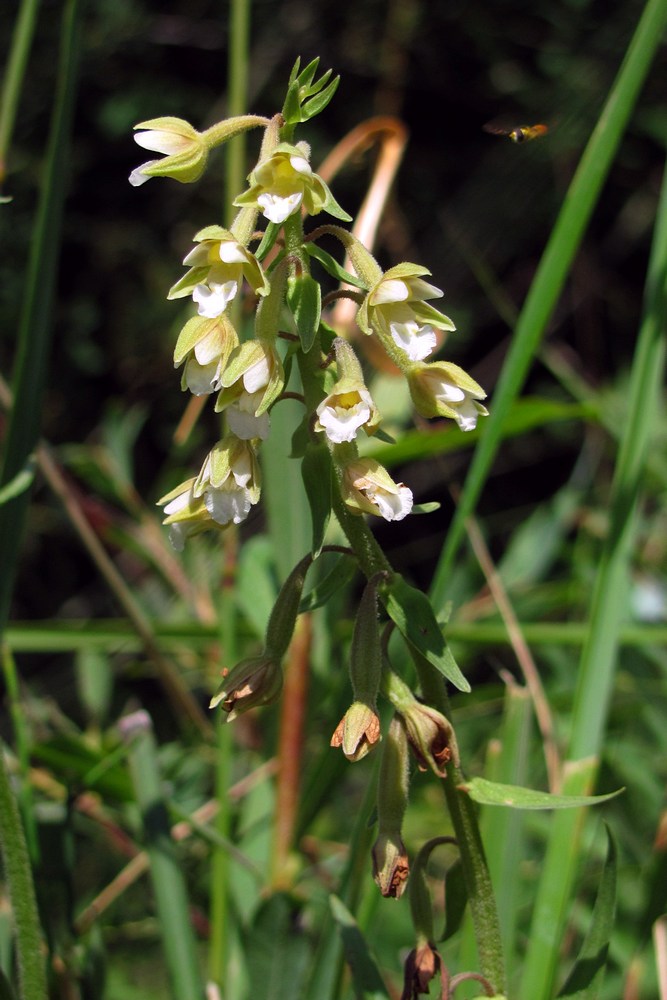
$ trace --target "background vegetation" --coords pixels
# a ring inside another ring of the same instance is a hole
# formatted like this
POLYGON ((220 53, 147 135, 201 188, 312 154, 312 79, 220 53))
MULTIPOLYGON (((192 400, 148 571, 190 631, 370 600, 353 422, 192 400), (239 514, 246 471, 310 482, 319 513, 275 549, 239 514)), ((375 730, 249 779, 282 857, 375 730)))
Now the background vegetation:
MULTIPOLYGON (((98 0, 83 11, 79 74, 57 281, 41 426, 57 479, 38 471, 17 569, 7 641, 2 726, 33 857, 43 926, 55 955, 53 995, 117 998, 163 996, 168 982, 164 948, 165 908, 144 874, 135 881, 123 866, 158 835, 140 824, 141 790, 154 779, 173 824, 200 810, 201 828, 177 847, 202 969, 227 986, 227 997, 268 996, 267 982, 314 998, 352 995, 332 955, 327 893, 355 886, 350 899, 392 997, 400 992, 401 964, 413 942, 407 904, 378 899, 363 850, 373 761, 351 767, 328 748, 330 734, 349 701, 345 654, 356 585, 313 615, 302 747, 287 749, 278 741, 288 722, 275 706, 218 734, 205 709, 222 667, 256 646, 279 582, 309 545, 308 510, 291 493, 287 438, 267 462, 267 509, 222 546, 203 540, 178 559, 169 551, 152 504, 192 471, 218 434, 208 411, 183 443, 172 440, 184 408, 172 362, 173 342, 185 314, 164 298, 197 229, 223 219, 222 156, 198 186, 153 182, 137 192, 126 178, 143 156, 131 140, 132 124, 164 113, 205 126, 225 115, 229 33, 226 4, 98 0), (156 740, 137 761, 119 736, 119 719, 140 708, 150 712, 156 740), (295 816, 275 781, 276 754, 296 767, 302 793, 295 816), (105 573, 83 546, 71 512, 78 509, 111 562, 105 573), (92 911, 89 905, 122 869, 124 881, 92 911), (358 872, 344 867, 351 838, 364 862, 358 872), (223 812, 212 817, 217 788, 223 812), (227 853, 228 836, 243 855, 227 853), (275 975, 279 955, 289 973, 275 975)), ((371 115, 396 115, 409 129, 409 143, 375 247, 383 266, 410 259, 429 266, 457 328, 454 359, 492 393, 520 311, 577 164, 601 111, 642 11, 639 2, 429 3, 418 0, 301 3, 263 1, 251 8, 248 111, 269 115, 279 110, 293 59, 318 57, 342 77, 336 99, 308 131, 316 165, 349 130, 371 115), (518 146, 481 130, 499 114, 516 124, 549 123, 545 139, 518 146)), ((449 637, 474 692, 454 699, 455 724, 468 774, 493 773, 493 753, 526 682, 489 581, 495 562, 542 679, 560 751, 570 742, 578 664, 605 538, 619 438, 628 422, 628 379, 638 334, 667 136, 664 50, 651 69, 525 387, 508 420, 501 448, 445 587, 453 608, 449 637)), ((658 997, 650 927, 665 909, 664 794, 666 771, 665 415, 653 427, 622 614, 621 638, 597 790, 627 789, 589 820, 566 932, 555 941, 561 983, 588 924, 605 846, 600 817, 610 823, 619 844, 618 910, 604 997, 658 997)), ((2 269, 0 371, 8 378, 13 366, 51 115, 62 4, 44 1, 39 9, 4 182, 2 269)), ((381 458, 411 484, 418 501, 440 500, 439 512, 376 529, 396 568, 428 589, 478 435, 422 425, 381 458)), ((510 973, 518 984, 552 815, 528 812, 508 839, 521 848, 505 865, 510 973)), ((408 849, 449 830, 441 799, 425 776, 416 775, 406 829, 408 849)), ((544 738, 526 713, 517 724, 516 781, 547 788, 544 738)), ((374 161, 372 151, 349 163, 332 184, 338 201, 354 215, 362 201, 374 161)), ((389 376, 375 387, 378 403, 396 428, 410 427, 409 407, 389 376)), ((0 922, 0 963, 9 969, 10 929, 0 922)), ((468 949, 465 929, 450 947, 454 968, 468 949)), ((10 51, 13 16, 0 19, 3 51, 10 51)), ((487 810, 481 819, 492 841, 499 811, 487 810)))

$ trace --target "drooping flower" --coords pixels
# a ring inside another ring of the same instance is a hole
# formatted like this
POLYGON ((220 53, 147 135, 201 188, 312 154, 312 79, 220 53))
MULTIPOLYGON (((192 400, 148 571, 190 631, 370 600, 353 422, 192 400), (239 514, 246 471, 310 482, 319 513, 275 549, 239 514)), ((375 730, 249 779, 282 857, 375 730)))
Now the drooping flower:
POLYGON ((369 393, 364 384, 355 384, 348 380, 344 379, 335 384, 333 389, 317 408, 317 420, 314 426, 316 431, 323 431, 332 443, 350 442, 354 440, 359 429, 363 427, 367 434, 373 434, 380 420, 380 415, 369 393))
POLYGON ((178 367, 185 362, 181 383, 183 389, 188 389, 195 395, 206 395, 220 388, 220 378, 230 355, 239 343, 236 331, 226 316, 222 315, 214 319, 194 317, 187 322, 179 335, 174 352, 174 366, 178 367))
POLYGON ((138 131, 134 136, 135 141, 143 148, 164 154, 164 159, 148 161, 133 170, 128 179, 133 186, 140 186, 152 177, 163 176, 185 183, 190 183, 198 180, 205 170, 208 154, 208 145, 203 136, 186 121, 175 117, 161 117, 143 122, 135 126, 138 131))
POLYGON ((405 262, 389 269, 375 286, 370 289, 358 313, 357 322, 365 333, 377 332, 381 339, 388 337, 406 356, 408 361, 420 361, 429 356, 436 348, 438 341, 436 330, 450 331, 456 328, 449 318, 429 304, 426 300, 443 296, 442 291, 424 280, 423 276, 430 273, 425 268, 405 262))
POLYGON ((337 218, 350 221, 349 217, 338 204, 326 184, 312 169, 308 161, 310 153, 308 145, 304 142, 293 145, 281 142, 266 159, 262 159, 250 175, 250 188, 235 200, 234 205, 241 207, 257 207, 268 221, 281 225, 288 217, 304 208, 309 215, 314 215, 324 210, 337 218))
POLYGON ((219 226, 210 226, 198 232, 193 240, 198 244, 184 259, 183 263, 189 266, 189 271, 169 290, 168 299, 174 299, 191 295, 198 308, 199 315, 208 318, 215 318, 221 315, 238 293, 244 277, 255 295, 266 296, 270 288, 269 282, 255 256, 234 238, 233 234, 219 226))
POLYGON ((202 498, 206 509, 213 520, 220 525, 239 524, 245 519, 252 506, 258 502, 261 493, 259 467, 254 450, 247 441, 242 441, 233 435, 228 435, 210 450, 192 487, 193 497, 202 498))
POLYGON ((389 521, 400 520, 410 513, 413 503, 412 491, 402 483, 396 483, 381 464, 371 458, 358 458, 347 464, 343 470, 342 491, 344 501, 353 513, 367 513, 380 516, 389 521))
POLYGON ((229 410, 230 424, 236 435, 245 439, 268 437, 268 409, 283 389, 285 378, 282 362, 272 342, 256 339, 244 343, 232 353, 220 380, 221 391, 216 402, 216 411, 229 410))
POLYGON ((183 551, 187 539, 210 529, 216 529, 221 530, 228 525, 220 524, 213 520, 207 508, 203 497, 194 497, 193 488, 196 479, 194 477, 178 485, 156 503, 164 508, 165 517, 162 524, 169 526, 169 539, 175 551, 183 551))
POLYGON ((478 417, 488 415, 488 411, 480 401, 486 397, 484 390, 463 369, 449 362, 436 362, 429 364, 415 364, 408 372, 408 383, 413 402, 418 412, 425 417, 443 416, 455 419, 462 431, 470 431, 476 427, 478 417))

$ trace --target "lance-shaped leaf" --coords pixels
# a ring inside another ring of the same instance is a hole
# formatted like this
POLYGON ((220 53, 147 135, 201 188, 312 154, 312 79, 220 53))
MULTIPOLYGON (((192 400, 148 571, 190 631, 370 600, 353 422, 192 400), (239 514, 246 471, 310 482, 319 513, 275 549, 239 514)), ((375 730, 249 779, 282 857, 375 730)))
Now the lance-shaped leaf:
POLYGON ((464 692, 470 692, 470 685, 461 672, 445 640, 429 600, 424 593, 408 584, 398 573, 384 593, 383 599, 387 612, 408 642, 412 645, 458 689, 464 692))
POLYGON ((480 804, 494 806, 504 806, 512 808, 532 810, 567 809, 599 804, 615 797, 624 792, 623 788, 607 794, 591 796, 578 796, 558 795, 526 788, 494 782, 478 777, 459 785, 459 789, 469 794, 472 799, 480 804))

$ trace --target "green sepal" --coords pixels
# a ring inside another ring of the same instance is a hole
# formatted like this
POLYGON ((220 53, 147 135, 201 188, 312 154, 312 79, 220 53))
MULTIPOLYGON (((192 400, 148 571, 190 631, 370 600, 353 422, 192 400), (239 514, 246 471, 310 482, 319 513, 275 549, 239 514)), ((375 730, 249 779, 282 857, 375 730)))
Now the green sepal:
POLYGON ((303 352, 308 353, 312 347, 316 337, 319 326, 321 314, 321 286, 308 274, 304 273, 298 277, 290 278, 288 282, 287 293, 287 304, 294 318, 296 329, 299 336, 303 352))
POLYGON ((396 574, 385 591, 384 601, 387 612, 409 644, 413 646, 446 678, 459 690, 467 693, 471 690, 470 685, 461 672, 445 640, 427 596, 421 591, 408 584, 401 575, 396 574))
POLYGON ((331 515, 334 483, 332 463, 329 451, 324 443, 316 444, 309 443, 306 448, 302 461, 301 470, 310 509, 312 522, 312 541, 311 552, 314 558, 320 554, 331 515))
POLYGON ((411 514, 428 514, 440 509, 441 505, 438 501, 434 501, 412 506, 411 514))
POLYGON ((382 280, 390 280, 417 277, 431 276, 432 272, 425 267, 408 262, 402 262, 393 266, 383 273, 382 280))
POLYGON ((453 331, 457 328, 451 319, 425 301, 413 302, 413 309, 419 320, 443 331, 453 331))
POLYGON ((166 299, 170 300, 191 295, 196 285, 202 283, 206 278, 210 270, 210 265, 205 265, 191 268, 170 288, 166 299))
POLYGON ((594 805, 613 799, 623 792, 624 788, 603 795, 583 796, 558 795, 522 787, 498 783, 477 777, 456 787, 465 792, 477 803, 489 806, 501 806, 529 810, 542 810, 572 808, 594 805))
MULTIPOLYGON (((387 444, 392 445, 396 444, 396 439, 391 435, 387 432, 381 429, 377 429, 375 432, 375 438, 382 441, 387 444)), ((415 508, 413 506, 412 511, 414 512, 415 508)))
POLYGON ((206 227, 196 233, 193 238, 193 242, 202 242, 206 240, 219 241, 230 241, 237 242, 236 237, 228 230, 218 225, 214 224, 206 227))
POLYGON ((365 292, 367 287, 362 280, 356 277, 349 272, 338 263, 333 256, 328 253, 312 241, 307 241, 304 245, 304 249, 312 258, 317 260, 328 273, 337 280, 350 285, 365 292))

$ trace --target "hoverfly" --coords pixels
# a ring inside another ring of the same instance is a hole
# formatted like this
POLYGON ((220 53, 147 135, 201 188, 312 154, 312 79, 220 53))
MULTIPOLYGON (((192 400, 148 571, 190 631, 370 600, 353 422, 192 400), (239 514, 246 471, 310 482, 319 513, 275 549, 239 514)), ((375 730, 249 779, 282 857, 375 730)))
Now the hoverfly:
POLYGON ((507 137, 512 141, 516 143, 522 143, 536 139, 546 134, 550 130, 546 124, 538 124, 530 126, 526 125, 516 126, 512 128, 503 127, 495 122, 489 122, 482 127, 485 131, 492 134, 507 137))

